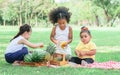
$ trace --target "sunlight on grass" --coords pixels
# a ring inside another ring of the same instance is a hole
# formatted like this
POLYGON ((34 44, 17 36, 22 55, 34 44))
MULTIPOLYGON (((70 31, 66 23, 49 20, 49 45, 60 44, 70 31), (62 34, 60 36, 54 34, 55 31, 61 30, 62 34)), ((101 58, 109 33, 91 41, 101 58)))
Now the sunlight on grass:
POLYGON ((120 52, 120 46, 101 46, 97 48, 97 52, 106 53, 108 53, 113 52, 111 53, 116 52, 120 52))

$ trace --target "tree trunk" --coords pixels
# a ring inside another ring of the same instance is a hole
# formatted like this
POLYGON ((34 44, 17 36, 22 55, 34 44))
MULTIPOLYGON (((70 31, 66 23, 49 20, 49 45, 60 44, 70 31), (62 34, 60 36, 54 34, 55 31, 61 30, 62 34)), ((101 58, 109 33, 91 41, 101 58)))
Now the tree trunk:
POLYGON ((110 26, 112 27, 116 19, 116 17, 114 18, 113 19, 110 26))
POLYGON ((25 23, 27 23, 27 12, 25 12, 25 23))
POLYGON ((20 12, 20 24, 19 24, 21 27, 22 23, 22 16, 20 12))
POLYGON ((26 7, 25 18, 25 23, 29 22, 28 21, 28 13, 27 15, 28 11, 28 7, 27 4, 28 0, 26 3, 26 7))
POLYGON ((35 15, 35 19, 36 21, 35 26, 38 26, 38 20, 37 15, 35 15))
POLYGON ((29 19, 29 23, 31 26, 32 22, 31 24, 32 17, 32 13, 31 12, 29 19))
POLYGON ((91 26, 92 25, 89 18, 87 18, 87 25, 91 26))
POLYGON ((14 21, 13 19, 12 24, 14 27, 14 21))
POLYGON ((20 9, 20 16, 19 14, 20 18, 20 22, 19 20, 20 24, 19 22, 20 27, 22 24, 22 0, 21 0, 20 9))
POLYGON ((107 26, 109 26, 109 24, 108 24, 110 20, 110 18, 108 14, 107 10, 104 9, 104 11, 107 21, 107 26))
POLYGON ((19 21, 20 21, 19 18, 16 19, 19 20, 17 22, 19 27, 20 22, 19 21))
POLYGON ((6 25, 6 21, 4 19, 3 23, 5 27, 6 25))
POLYGON ((97 27, 99 27, 99 22, 98 15, 95 14, 96 22, 97 27))

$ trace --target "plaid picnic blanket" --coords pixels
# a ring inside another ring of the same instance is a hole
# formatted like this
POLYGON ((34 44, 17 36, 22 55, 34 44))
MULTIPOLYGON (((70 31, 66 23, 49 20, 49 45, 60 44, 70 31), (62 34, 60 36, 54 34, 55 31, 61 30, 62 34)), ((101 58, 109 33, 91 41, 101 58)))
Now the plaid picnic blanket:
POLYGON ((91 64, 89 64, 86 66, 81 66, 81 67, 94 68, 107 69, 120 69, 120 62, 112 61, 109 61, 105 62, 95 62, 91 64))

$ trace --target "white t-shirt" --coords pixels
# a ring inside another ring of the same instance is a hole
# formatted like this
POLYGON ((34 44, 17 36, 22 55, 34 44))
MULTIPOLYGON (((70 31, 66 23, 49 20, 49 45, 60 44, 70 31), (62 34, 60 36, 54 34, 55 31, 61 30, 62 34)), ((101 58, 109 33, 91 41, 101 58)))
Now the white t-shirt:
POLYGON ((5 54, 9 53, 13 53, 20 50, 24 47, 26 46, 23 44, 18 44, 18 42, 22 39, 26 39, 24 37, 20 36, 18 36, 18 37, 12 40, 6 49, 5 54))
POLYGON ((56 27, 55 33, 56 33, 54 38, 59 41, 68 41, 69 28, 69 26, 67 24, 66 27, 64 30, 61 30, 58 24, 56 27))
MULTIPOLYGON (((69 25, 66 25, 66 28, 63 30, 60 29, 59 25, 57 25, 55 30, 55 34, 54 38, 59 41, 61 42, 64 41, 68 41, 69 40, 68 35, 69 37, 69 25)), ((56 46, 56 50, 57 48, 56 53, 69 54, 71 55, 71 49, 69 45, 63 50, 60 46, 60 44, 59 42, 56 46)))

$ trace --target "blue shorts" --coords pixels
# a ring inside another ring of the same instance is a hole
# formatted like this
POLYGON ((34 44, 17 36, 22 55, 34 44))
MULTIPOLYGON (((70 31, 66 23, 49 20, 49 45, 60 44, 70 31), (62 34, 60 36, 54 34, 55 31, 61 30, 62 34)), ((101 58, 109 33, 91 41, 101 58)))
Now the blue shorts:
POLYGON ((24 59, 24 57, 27 53, 28 55, 28 49, 25 47, 22 48, 22 49, 18 51, 13 53, 9 53, 5 54, 5 60, 9 63, 13 63, 15 61, 23 61, 24 59))

